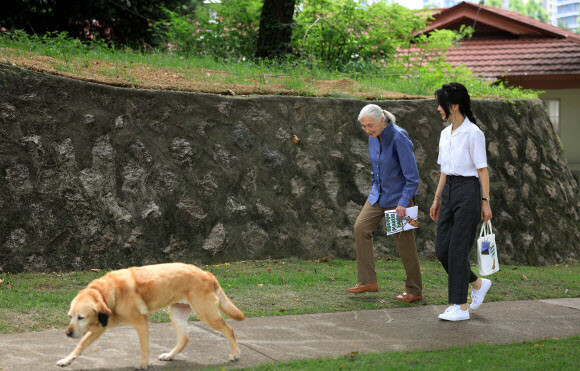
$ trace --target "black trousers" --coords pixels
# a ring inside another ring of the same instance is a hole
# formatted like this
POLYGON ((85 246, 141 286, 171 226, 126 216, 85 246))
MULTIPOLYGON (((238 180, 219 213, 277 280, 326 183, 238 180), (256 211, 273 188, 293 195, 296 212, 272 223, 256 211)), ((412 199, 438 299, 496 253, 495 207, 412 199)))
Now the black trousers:
POLYGON ((447 176, 443 190, 442 201, 437 228, 436 255, 448 274, 448 299, 451 304, 465 304, 467 300, 468 289, 469 283, 476 281, 478 277, 470 269, 469 253, 472 247, 477 231, 477 227, 481 218, 481 191, 479 179, 475 177, 447 176))

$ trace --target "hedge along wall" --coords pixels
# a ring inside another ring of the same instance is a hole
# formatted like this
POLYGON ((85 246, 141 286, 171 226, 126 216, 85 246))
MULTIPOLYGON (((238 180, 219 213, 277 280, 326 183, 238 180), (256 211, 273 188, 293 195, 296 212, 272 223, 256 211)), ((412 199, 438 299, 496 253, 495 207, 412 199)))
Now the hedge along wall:
MULTIPOLYGON (((294 256, 306 258, 355 257, 352 226, 366 199, 371 182, 366 136, 356 121, 360 109, 369 102, 344 99, 269 96, 239 97, 116 88, 3 66, 0 71, 0 271, 7 272, 115 268, 160 262, 179 261, 200 263, 257 258, 294 256), (293 134, 300 138, 300 143, 293 142, 293 134)), ((545 264, 577 259, 580 251, 578 187, 562 156, 562 149, 540 101, 475 100, 472 108, 486 136, 492 188, 492 211, 502 263, 545 264)), ((436 225, 427 215, 438 180, 437 156, 439 133, 444 127, 433 100, 376 102, 396 115, 398 124, 407 130, 414 144, 421 178, 418 199, 421 225, 415 236, 421 259, 435 259, 434 248, 436 225)), ((392 239, 379 230, 374 236, 377 255, 397 255, 392 239)))

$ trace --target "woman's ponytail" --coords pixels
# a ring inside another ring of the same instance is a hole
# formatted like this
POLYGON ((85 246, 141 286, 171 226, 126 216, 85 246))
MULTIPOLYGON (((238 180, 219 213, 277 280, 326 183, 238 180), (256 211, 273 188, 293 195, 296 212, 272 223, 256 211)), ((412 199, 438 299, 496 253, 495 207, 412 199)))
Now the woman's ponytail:
POLYGON ((477 125, 477 122, 470 108, 471 107, 467 107, 465 114, 466 117, 473 123, 477 125))
POLYGON ((396 120, 396 119, 394 115, 388 111, 387 110, 383 110, 383 112, 384 116, 390 120, 394 125, 396 120))

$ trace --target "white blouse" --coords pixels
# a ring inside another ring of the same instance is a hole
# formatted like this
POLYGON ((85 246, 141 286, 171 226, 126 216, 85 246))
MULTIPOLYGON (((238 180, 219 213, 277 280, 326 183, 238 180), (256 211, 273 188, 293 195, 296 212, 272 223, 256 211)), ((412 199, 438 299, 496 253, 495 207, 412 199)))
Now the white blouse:
POLYGON ((452 125, 447 126, 441 133, 439 145, 439 153, 437 162, 441 167, 441 172, 446 175, 469 176, 474 176, 479 177, 477 170, 487 167, 485 140, 484 134, 477 125, 473 124, 467 117, 464 122, 451 134, 452 125))

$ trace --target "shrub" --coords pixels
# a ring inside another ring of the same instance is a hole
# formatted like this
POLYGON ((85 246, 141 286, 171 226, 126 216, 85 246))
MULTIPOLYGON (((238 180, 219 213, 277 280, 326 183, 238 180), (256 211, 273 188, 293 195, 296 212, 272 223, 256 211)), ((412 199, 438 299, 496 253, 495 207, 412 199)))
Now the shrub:
POLYGON ((215 57, 241 59, 253 57, 255 47, 255 41, 257 37, 262 0, 222 0, 221 3, 209 3, 198 6, 192 16, 184 16, 170 10, 164 9, 167 19, 154 24, 155 36, 161 40, 160 44, 165 46, 169 50, 187 54, 210 55, 215 57))
POLYGON ((424 27, 426 23, 426 16, 414 15, 414 11, 397 4, 388 4, 383 0, 375 2, 369 5, 365 2, 360 0, 305 0, 301 9, 296 14, 297 25, 294 34, 294 43, 300 56, 316 59, 332 69, 356 71, 370 64, 386 65, 393 61, 397 49, 401 47, 411 39, 413 31, 424 27))

